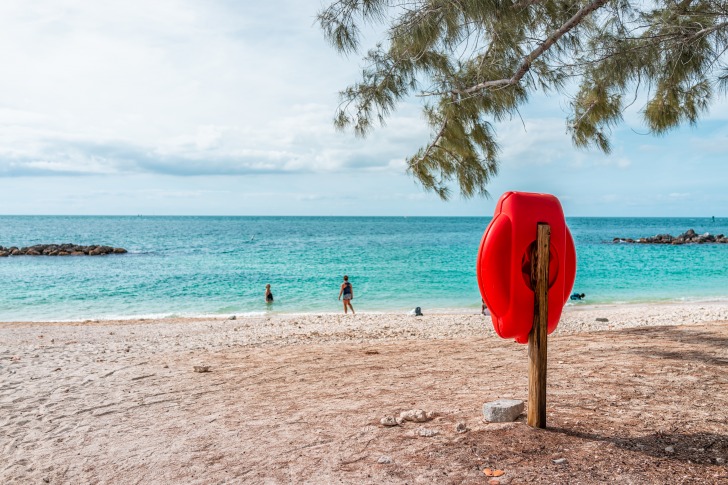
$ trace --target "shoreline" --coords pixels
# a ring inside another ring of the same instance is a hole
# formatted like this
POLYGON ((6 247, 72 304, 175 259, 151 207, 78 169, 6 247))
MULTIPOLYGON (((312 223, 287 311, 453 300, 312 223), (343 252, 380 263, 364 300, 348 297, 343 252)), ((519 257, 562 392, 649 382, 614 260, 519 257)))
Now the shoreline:
MULTIPOLYGON (((268 310, 261 310, 245 312, 232 311, 224 313, 181 313, 173 312, 145 313, 130 315, 91 316, 52 319, 48 318, 34 319, 0 319, 0 325, 8 323, 70 324, 106 322, 145 321, 156 320, 164 321, 179 320, 197 321, 204 320, 226 320, 233 316, 237 318, 270 318, 303 317, 313 315, 342 315, 341 309, 335 310, 288 311, 268 310)), ((588 311, 598 308, 629 308, 652 307, 691 306, 701 305, 708 306, 724 305, 728 308, 728 297, 708 297, 710 298, 615 301, 589 303, 583 302, 574 303, 567 301, 562 314, 562 318, 572 312, 588 311)), ((422 307, 422 312, 428 315, 480 315, 480 305, 474 305, 465 307, 422 307)), ((361 310, 356 310, 356 315, 385 315, 406 316, 415 306, 406 308, 361 310)))
MULTIPOLYGON (((209 325, 247 325, 253 328, 270 327, 269 335, 288 336, 291 332, 285 327, 295 324, 299 330, 306 328, 312 332, 319 332, 324 328, 328 331, 337 329, 341 324, 348 331, 362 331, 364 335, 375 331, 381 322, 394 322, 397 327, 405 328, 430 326, 432 331, 428 338, 448 337, 453 336, 448 328, 451 324, 461 333, 466 329, 468 335, 495 334, 490 315, 483 316, 476 309, 424 309, 421 318, 410 315, 408 311, 398 312, 385 311, 359 312, 355 315, 338 312, 263 313, 218 315, 111 318, 41 321, 25 320, 0 322, 0 330, 26 327, 76 327, 165 325, 182 328, 209 325)), ((705 300, 686 302, 676 302, 589 304, 578 304, 565 307, 555 334, 584 332, 650 326, 674 326, 702 324, 728 320, 728 300, 705 300)))

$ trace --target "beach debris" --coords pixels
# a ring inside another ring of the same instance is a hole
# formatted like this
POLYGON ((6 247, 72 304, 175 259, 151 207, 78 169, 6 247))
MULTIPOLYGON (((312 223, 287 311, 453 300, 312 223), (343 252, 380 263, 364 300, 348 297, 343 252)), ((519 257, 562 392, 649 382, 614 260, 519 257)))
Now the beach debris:
POLYGON ((229 320, 236 320, 236 315, 233 315, 229 317, 229 320))
POLYGON ((20 356, 19 356, 16 355, 11 358, 11 361, 16 362, 17 362, 21 360, 20 356))
POLYGON ((380 424, 387 427, 391 427, 396 426, 399 424, 396 419, 392 416, 385 416, 380 420, 380 424))
POLYGON ((553 459, 552 462, 557 465, 565 464, 568 462, 566 458, 559 458, 557 459, 553 459))
POLYGON ((468 431, 468 429, 466 423, 461 421, 462 422, 458 422, 455 426, 455 432, 458 433, 464 433, 468 431))
POLYGON ((674 453, 675 451, 675 450, 674 446, 668 446, 663 450, 668 453, 674 453))
POLYGON ((486 421, 498 423, 512 422, 523 412, 524 406, 524 402, 521 400, 507 399, 501 399, 494 401, 485 403, 483 406, 483 414, 486 421))
POLYGON ((383 455, 378 458, 377 463, 382 464, 388 464, 392 463, 392 459, 390 456, 386 455, 383 455))
POLYGON ((422 437, 433 437, 439 434, 439 431, 434 429, 424 428, 419 428, 417 432, 418 435, 422 437))
POLYGON ((155 376, 157 374, 150 374, 146 375, 143 375, 135 377, 132 377, 131 380, 134 381, 144 379, 146 378, 155 376))
POLYGON ((483 468, 483 472, 486 476, 493 477, 499 477, 504 475, 506 473, 502 470, 498 469, 485 468, 484 470, 483 468))
POLYGON ((63 370, 59 367, 57 368, 56 369, 55 367, 54 372, 56 371, 60 371, 63 370))
POLYGON ((210 371, 210 366, 200 365, 198 366, 193 366, 194 372, 201 373, 211 372, 210 371))
POLYGON ((411 409, 413 410, 402 411, 399 417, 404 421, 421 422, 425 422, 430 420, 430 419, 425 411, 421 409, 411 409))
POLYGON ((610 321, 607 319, 609 318, 600 317, 596 318, 596 321, 599 322, 606 322, 610 321))
POLYGON ((369 355, 376 355, 380 353, 379 351, 371 349, 364 351, 364 354, 369 355))
POLYGON ((421 310, 421 307, 417 307, 415 308, 409 312, 410 315, 417 316, 423 316, 423 314, 421 310))

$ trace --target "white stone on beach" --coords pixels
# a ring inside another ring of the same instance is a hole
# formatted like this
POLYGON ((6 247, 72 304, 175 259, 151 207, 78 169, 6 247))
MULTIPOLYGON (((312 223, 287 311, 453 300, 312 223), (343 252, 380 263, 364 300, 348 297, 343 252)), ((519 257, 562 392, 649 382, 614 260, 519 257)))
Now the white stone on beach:
POLYGON ((521 414, 524 408, 524 402, 520 400, 506 399, 501 399, 494 401, 483 404, 483 414, 485 419, 490 422, 502 423, 503 422, 512 422, 521 414))
POLYGON ((391 457, 386 455, 381 455, 377 461, 377 463, 382 464, 390 464, 392 461, 391 457))
POLYGON ((406 421, 421 422, 425 422, 430 419, 425 411, 421 409, 414 409, 412 410, 402 411, 399 416, 402 420, 406 421))
POLYGON ((565 458, 558 458, 560 459, 556 459, 552 460, 554 464, 556 464, 558 465, 567 463, 567 459, 565 458))
POLYGON ((420 428, 418 431, 418 435, 424 437, 431 437, 435 436, 439 434, 439 431, 432 429, 424 428, 420 428))
POLYGON ((390 427, 395 426, 399 424, 396 419, 392 416, 386 416, 380 420, 380 423, 384 426, 390 427))

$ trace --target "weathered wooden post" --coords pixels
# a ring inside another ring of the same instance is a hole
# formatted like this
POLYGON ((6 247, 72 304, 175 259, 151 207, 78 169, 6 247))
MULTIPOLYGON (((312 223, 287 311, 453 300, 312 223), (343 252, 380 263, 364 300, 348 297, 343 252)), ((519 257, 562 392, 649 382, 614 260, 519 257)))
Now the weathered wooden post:
POLYGON ((537 227, 537 238, 532 257, 531 276, 531 282, 534 289, 534 310, 533 325, 528 339, 529 377, 527 423, 531 427, 546 428, 546 395, 547 373, 547 340, 548 318, 548 301, 550 226, 540 222, 537 227))

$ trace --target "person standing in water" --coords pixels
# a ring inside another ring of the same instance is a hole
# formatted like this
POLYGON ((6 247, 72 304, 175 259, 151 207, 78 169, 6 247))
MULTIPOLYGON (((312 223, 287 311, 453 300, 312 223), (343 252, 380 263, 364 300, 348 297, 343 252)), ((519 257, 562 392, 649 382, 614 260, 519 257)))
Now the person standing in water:
POLYGON ((344 274, 343 280, 344 280, 340 288, 339 299, 340 301, 343 295, 344 312, 347 313, 347 305, 351 310, 353 315, 355 314, 354 310, 351 304, 351 300, 353 299, 353 288, 351 284, 348 280, 348 276, 344 274))
POLYGON ((274 300, 273 295, 271 291, 271 285, 267 284, 265 288, 266 288, 265 293, 265 300, 267 304, 272 304, 274 300))

